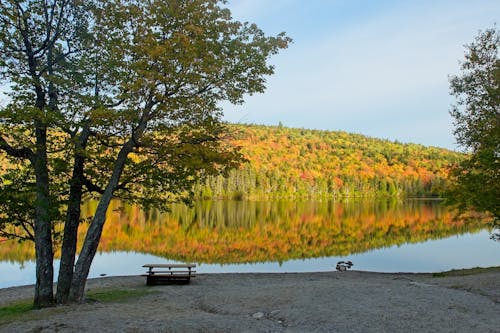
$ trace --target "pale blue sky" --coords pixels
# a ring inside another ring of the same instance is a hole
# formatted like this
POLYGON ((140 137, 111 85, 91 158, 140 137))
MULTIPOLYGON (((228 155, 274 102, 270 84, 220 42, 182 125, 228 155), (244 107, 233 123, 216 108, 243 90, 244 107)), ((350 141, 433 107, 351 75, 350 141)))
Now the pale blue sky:
POLYGON ((453 135, 452 119, 448 112, 453 101, 449 94, 448 75, 459 73, 459 60, 463 60, 464 44, 470 43, 479 31, 492 27, 494 23, 500 24, 500 0, 272 0, 229 0, 227 5, 231 10, 235 19, 256 23, 269 35, 285 31, 295 42, 270 61, 276 66, 276 74, 268 79, 268 88, 265 93, 247 97, 245 104, 236 106, 226 103, 222 104, 226 120, 233 122, 276 125, 280 122, 289 127, 348 131, 386 139, 457 149, 453 135))
POLYGON ((289 127, 335 130, 340 130, 393 140, 457 149, 453 135, 452 119, 448 112, 453 99, 449 94, 448 75, 459 73, 459 60, 463 60, 464 44, 470 43, 479 31, 492 27, 495 22, 500 23, 500 0, 449 0, 417 1, 335 0, 229 0, 228 5, 235 19, 256 23, 268 34, 276 34, 284 30, 295 42, 270 61, 276 66, 276 74, 268 79, 268 88, 264 94, 250 96, 242 106, 223 105, 226 120, 233 122, 276 125, 280 122, 289 127))

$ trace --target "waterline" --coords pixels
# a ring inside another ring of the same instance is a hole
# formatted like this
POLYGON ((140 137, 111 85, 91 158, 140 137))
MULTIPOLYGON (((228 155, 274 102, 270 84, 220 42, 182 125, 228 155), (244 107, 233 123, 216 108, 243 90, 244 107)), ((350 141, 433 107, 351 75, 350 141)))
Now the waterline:
MULTIPOLYGON (((283 262, 269 262, 245 264, 210 264, 198 263, 197 273, 247 273, 251 272, 272 273, 313 272, 335 270, 335 264, 340 260, 348 259, 353 261, 354 265, 353 269, 360 270, 382 272, 411 272, 415 273, 447 271, 453 269, 500 266, 500 243, 488 239, 490 235, 487 229, 476 233, 468 233, 437 240, 432 240, 419 243, 410 243, 370 251, 345 257, 336 256, 288 260, 283 262)), ((96 278, 102 276, 140 275, 144 273, 143 264, 148 263, 176 262, 172 260, 154 255, 134 252, 116 251, 98 253, 95 258, 88 278, 96 278)), ((34 261, 26 261, 22 263, 9 261, 0 261, 0 288, 15 286, 34 284, 35 280, 35 266, 34 261)), ((60 261, 55 261, 56 276, 60 261)))

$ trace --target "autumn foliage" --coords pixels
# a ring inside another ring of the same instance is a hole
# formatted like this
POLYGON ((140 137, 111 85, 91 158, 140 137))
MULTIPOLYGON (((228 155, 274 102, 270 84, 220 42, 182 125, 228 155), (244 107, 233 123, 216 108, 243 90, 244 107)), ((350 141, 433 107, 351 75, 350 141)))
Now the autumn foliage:
MULTIPOLYGON (((377 200, 344 202, 265 202, 213 201, 197 202, 192 209, 182 205, 174 205, 171 213, 162 213, 157 210, 142 211, 137 205, 126 205, 114 200, 107 214, 108 222, 104 228, 99 252, 128 251, 152 254, 181 261, 205 263, 244 263, 276 261, 281 262, 294 259, 348 255, 396 245, 421 242, 431 239, 438 239, 468 232, 479 231, 487 226, 488 220, 477 217, 457 220, 455 213, 435 202, 384 200, 377 200)), ((0 246, 0 257, 5 260, 22 261, 34 258, 33 250, 29 243, 16 244, 11 240, 0 246)), ((91 216, 96 208, 96 202, 89 202, 83 208, 83 215, 91 216)), ((87 225, 83 224, 80 229, 80 236, 84 235, 87 225)))
POLYGON ((438 197, 445 189, 449 166, 462 159, 464 155, 441 148, 395 142, 342 132, 285 128, 281 126, 232 125, 233 136, 232 143, 240 147, 248 162, 233 170, 228 177, 210 177, 202 184, 198 183, 195 189, 198 196, 205 199, 221 198, 240 199, 327 199, 353 197, 438 197))

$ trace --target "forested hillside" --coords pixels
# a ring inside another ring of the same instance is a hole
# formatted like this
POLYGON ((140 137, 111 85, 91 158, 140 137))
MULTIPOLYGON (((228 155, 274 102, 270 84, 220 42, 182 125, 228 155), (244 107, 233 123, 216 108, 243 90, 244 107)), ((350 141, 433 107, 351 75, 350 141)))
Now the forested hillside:
POLYGON ((392 196, 405 197, 435 197, 440 195, 446 184, 448 166, 460 160, 463 155, 445 149, 414 144, 405 144, 337 131, 325 131, 287 128, 280 126, 230 125, 234 135, 232 142, 241 148, 248 161, 238 169, 232 171, 228 177, 211 177, 195 187, 196 196, 208 199, 226 198, 255 200, 268 198, 283 199, 326 199, 330 198, 392 196))
MULTIPOLYGON (((275 199, 297 200, 318 199, 329 199, 351 197, 439 197, 446 185, 449 166, 463 159, 464 155, 444 149, 413 144, 406 144, 338 131, 326 131, 288 128, 280 126, 240 125, 229 125, 231 132, 231 143, 240 148, 247 161, 238 168, 231 171, 228 177, 210 177, 203 182, 195 185, 194 191, 197 199, 225 199, 248 200, 275 199)), ((9 164, 0 156, 0 168, 5 169, 9 164)))

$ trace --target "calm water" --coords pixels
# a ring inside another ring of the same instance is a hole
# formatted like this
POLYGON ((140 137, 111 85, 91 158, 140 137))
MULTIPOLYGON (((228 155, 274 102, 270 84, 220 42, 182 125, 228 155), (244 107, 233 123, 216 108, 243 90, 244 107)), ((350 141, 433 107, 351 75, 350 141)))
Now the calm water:
MULTIPOLYGON (((500 242, 491 241, 489 225, 485 221, 477 219, 455 220, 454 214, 435 201, 377 202, 304 202, 300 203, 278 202, 236 202, 221 201, 197 203, 193 209, 176 205, 170 214, 161 214, 156 211, 144 212, 134 206, 122 206, 117 201, 111 207, 100 247, 91 269, 90 277, 97 277, 101 274, 112 275, 134 275, 143 273, 142 265, 149 262, 198 262, 197 271, 201 273, 240 272, 308 272, 334 270, 337 260, 349 259, 354 262, 354 269, 387 272, 428 272, 462 268, 496 266, 500 265, 500 242)), ((5 241, 0 244, 0 287, 30 284, 35 280, 32 245, 5 241)), ((91 203, 84 207, 85 215, 91 215, 96 206, 91 203)))

